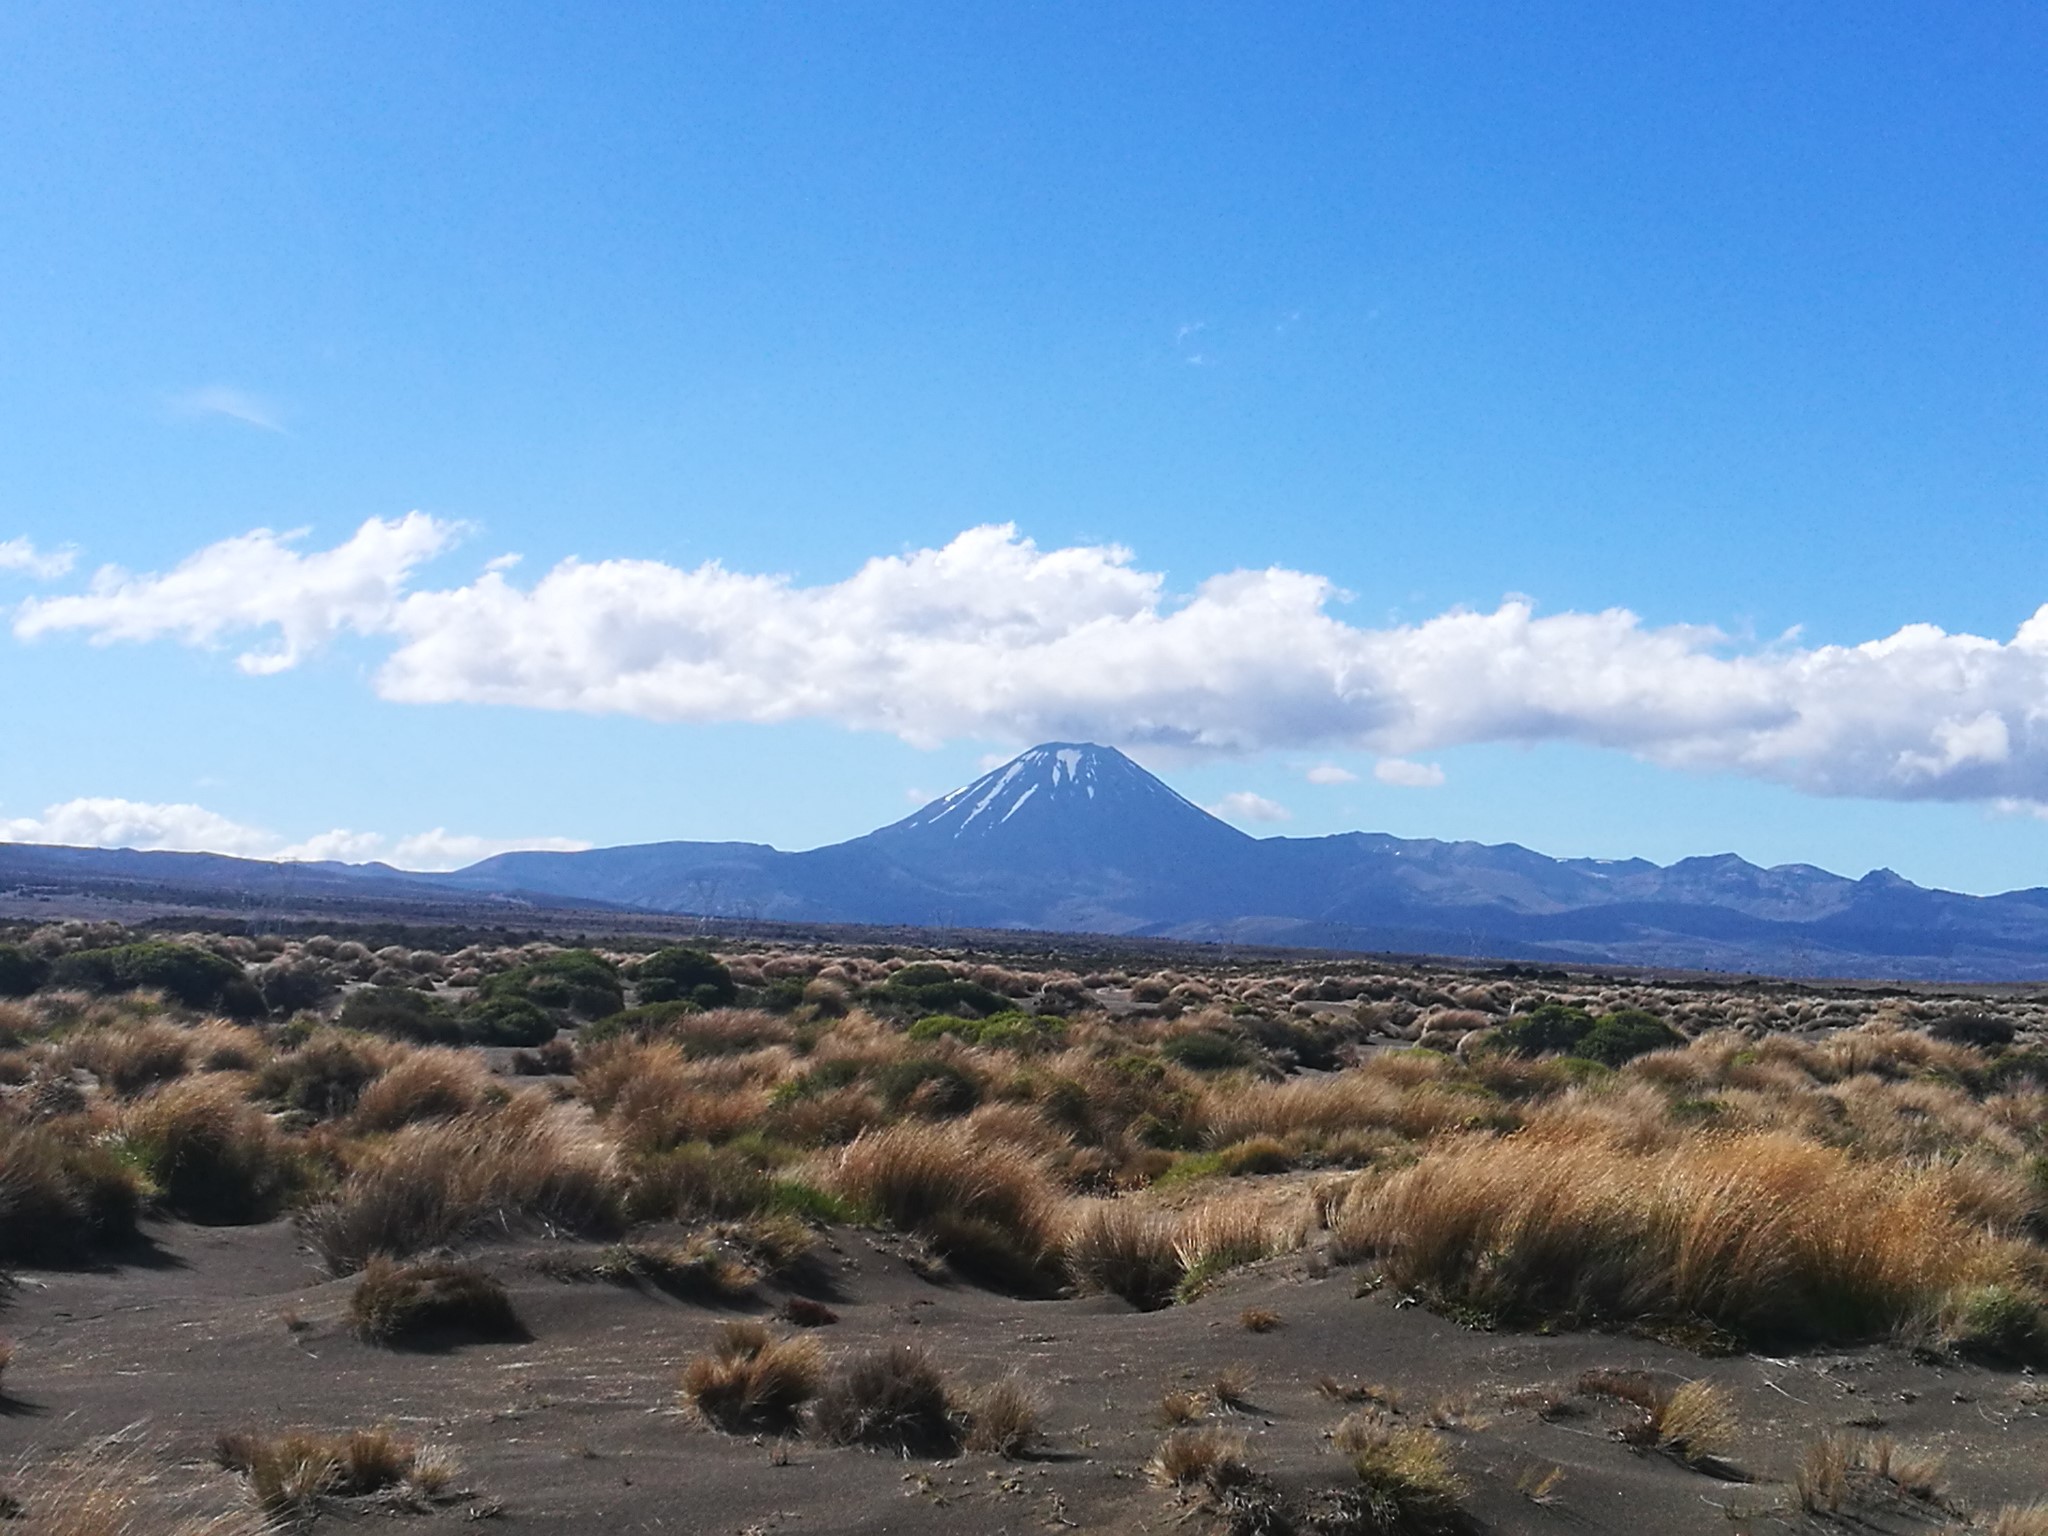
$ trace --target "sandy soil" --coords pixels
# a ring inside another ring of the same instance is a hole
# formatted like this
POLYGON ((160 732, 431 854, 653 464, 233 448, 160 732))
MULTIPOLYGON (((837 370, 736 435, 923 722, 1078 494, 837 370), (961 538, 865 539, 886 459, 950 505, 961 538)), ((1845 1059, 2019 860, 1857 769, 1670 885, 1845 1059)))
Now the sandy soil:
MULTIPOLYGON (((2030 1376, 1922 1361, 1887 1348, 1794 1357, 1708 1359, 1640 1338, 1592 1334, 1538 1336, 1470 1331, 1386 1292, 1357 1297, 1358 1273, 1299 1254, 1234 1274, 1192 1304, 1145 1315, 1105 1298, 1025 1302, 920 1274, 884 1233, 828 1232, 829 1300, 842 1319, 820 1333, 834 1353, 897 1338, 921 1341, 962 1386, 1017 1369, 1046 1396, 1046 1449, 1034 1460, 914 1461, 816 1443, 731 1437, 699 1427, 677 1406, 676 1374, 728 1313, 634 1286, 554 1281, 532 1266, 543 1243, 508 1238, 475 1252, 509 1286, 532 1340, 409 1353, 364 1345, 341 1322, 353 1281, 325 1280, 287 1222, 249 1229, 153 1225, 151 1255, 99 1271, 22 1273, 0 1308, 0 1327, 18 1346, 0 1411, 0 1440, 25 1467, 129 1425, 173 1477, 219 1499, 232 1481, 209 1460, 215 1435, 236 1428, 391 1426, 458 1451, 475 1495, 401 1522, 421 1526, 482 1519, 516 1532, 985 1532, 1209 1530, 1213 1519, 1146 1480, 1162 1390, 1208 1384, 1226 1366, 1250 1368, 1252 1410, 1219 1416, 1250 1436, 1253 1461, 1295 1496, 1342 1485, 1350 1474, 1325 1437, 1348 1409, 1316 1390, 1321 1375, 1397 1388, 1408 1419, 1447 1422, 1479 1528, 1505 1532, 1755 1532, 1835 1528, 1799 1513, 1786 1483, 1803 1444, 1818 1431, 1851 1425, 1945 1454, 1952 1500, 1978 1511, 2048 1492, 2048 1396, 2030 1376), (1732 1392, 1742 1419, 1733 1477, 1712 1476, 1616 1439, 1617 1410, 1571 1395, 1578 1373, 1596 1367, 1711 1377, 1732 1392), (1278 1312, 1280 1328, 1255 1335, 1238 1321, 1248 1305, 1278 1312), (1566 1399, 1565 1417, 1538 1412, 1542 1387, 1566 1399)), ((1905 1500, 1860 1503, 1851 1530, 1921 1532, 1962 1523, 1905 1500)), ((335 1512, 320 1523, 387 1522, 388 1514, 335 1512)), ((753 1310, 765 1315, 781 1298, 769 1287, 753 1310)))

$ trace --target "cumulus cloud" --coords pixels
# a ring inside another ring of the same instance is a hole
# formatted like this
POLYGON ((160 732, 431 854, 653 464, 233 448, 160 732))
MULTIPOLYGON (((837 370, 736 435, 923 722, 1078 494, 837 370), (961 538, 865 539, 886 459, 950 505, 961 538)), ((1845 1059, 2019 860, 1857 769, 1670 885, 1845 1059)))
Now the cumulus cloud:
POLYGON ((17 537, 0 542, 0 572, 18 572, 40 580, 53 580, 69 572, 75 562, 75 551, 67 547, 49 551, 41 551, 26 537, 17 537))
POLYGON ((228 385, 216 384, 199 388, 174 397, 171 404, 182 414, 201 416, 219 416, 269 432, 283 432, 283 426, 276 408, 269 402, 249 392, 228 385))
POLYGON ((27 601, 17 610, 13 631, 24 640, 60 631, 82 631, 98 644, 173 639, 195 646, 215 646, 226 636, 272 631, 277 639, 268 649, 245 651, 236 662, 246 672, 265 675, 289 669, 346 629, 369 634, 387 629, 405 583, 416 567, 451 546, 462 527, 415 512, 391 521, 372 519, 333 550, 304 555, 292 547, 306 535, 261 529, 208 546, 166 573, 135 576, 112 565, 100 568, 83 594, 27 601))
POLYGON ((1395 757, 1378 760, 1373 771, 1375 779, 1383 783, 1402 787, 1429 788, 1441 786, 1445 781, 1445 773, 1439 765, 1395 757))
POLYGON ((1330 786, 1357 782, 1358 775, 1338 765, 1331 763, 1320 763, 1309 768, 1304 775, 1307 781, 1315 785, 1330 786))
POLYGON ((118 798, 82 797, 47 807, 39 817, 0 818, 0 841, 73 846, 218 853, 242 857, 296 861, 337 860, 356 863, 380 860, 410 870, 437 871, 459 868, 496 853, 517 850, 581 851, 590 844, 562 838, 500 839, 452 834, 441 828, 401 838, 337 829, 294 842, 191 803, 148 803, 118 798))
POLYGON ((1627 609, 1540 614, 1526 598, 1381 629, 1348 623, 1328 578, 1285 568, 1223 572, 1178 595, 1114 544, 1043 550, 1008 525, 971 528, 942 547, 872 559, 844 580, 802 586, 784 576, 644 560, 564 561, 522 585, 501 559, 463 585, 420 585, 416 568, 454 542, 457 527, 416 513, 391 522, 372 520, 331 551, 300 553, 296 537, 261 531, 206 548, 163 576, 101 571, 85 593, 23 603, 13 625, 23 639, 70 630, 100 641, 170 639, 207 647, 254 634, 272 638, 239 658, 249 672, 283 671, 344 632, 383 636, 391 648, 375 678, 384 698, 415 703, 475 702, 686 722, 824 720, 914 741, 1096 739, 1126 747, 1216 753, 1343 748, 1402 759, 1467 743, 1567 741, 1616 749, 1677 769, 1745 774, 1816 793, 1901 798, 2048 801, 2048 606, 2003 641, 1918 624, 1856 646, 1740 645, 1708 626, 1648 626, 1627 609))
POLYGON ((1228 820, 1270 823, 1292 820, 1292 813, 1283 805, 1250 791, 1237 791, 1225 795, 1217 802, 1204 808, 1212 814, 1228 820))

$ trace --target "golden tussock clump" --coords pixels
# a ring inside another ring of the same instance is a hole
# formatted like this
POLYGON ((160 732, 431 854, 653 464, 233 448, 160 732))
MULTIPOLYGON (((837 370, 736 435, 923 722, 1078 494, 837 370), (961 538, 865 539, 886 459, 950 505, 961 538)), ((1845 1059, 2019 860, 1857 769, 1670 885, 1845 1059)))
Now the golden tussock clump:
POLYGON ((370 1133, 393 1131, 413 1122, 456 1117, 476 1111, 495 1090, 491 1075, 476 1055, 443 1047, 411 1051, 368 1085, 358 1098, 351 1122, 354 1129, 370 1133))
POLYGON ((333 1274, 351 1274, 377 1255, 400 1257, 451 1241, 488 1219, 532 1218, 576 1234, 615 1230, 621 1223, 626 1184, 610 1145, 536 1092, 515 1097, 504 1107, 443 1122, 408 1126, 382 1142, 356 1148, 356 1162, 336 1194, 301 1213, 300 1225, 333 1274))
POLYGON ((1043 1399, 1014 1372, 970 1394, 967 1403, 968 1429, 963 1446, 967 1451, 1015 1458, 1028 1454, 1038 1441, 1044 1410, 1043 1399))
POLYGON ((274 1517, 303 1520, 314 1514, 322 1501, 392 1494, 418 1507, 453 1495, 458 1466, 446 1452, 420 1447, 382 1428, 329 1434, 298 1430, 279 1433, 235 1432, 219 1437, 215 1457, 222 1466, 245 1476, 257 1506, 274 1517))
POLYGON ((1759 1335, 1848 1338, 1872 1337, 1936 1311, 1952 1289, 2008 1276, 2024 1266, 2024 1245, 1982 1230, 1963 1210, 1952 1175, 1939 1167, 1870 1164, 1781 1132, 1732 1137, 1694 1136, 1663 1151, 1634 1152, 1605 1143, 1473 1137, 1434 1146, 1414 1165, 1360 1185, 1335 1214, 1336 1247, 1342 1256, 1375 1256, 1401 1285, 1510 1317, 1693 1316, 1759 1335))
POLYGON ((728 1432, 786 1428, 794 1424, 804 1405, 816 1396, 824 1371, 824 1352, 814 1338, 803 1336, 778 1339, 758 1321, 742 1320, 726 1324, 717 1334, 712 1350, 688 1363, 681 1377, 681 1392, 687 1404, 705 1421, 728 1432))
POLYGON ((1242 1433, 1216 1427, 1172 1429, 1162 1440, 1146 1467, 1153 1480, 1170 1487, 1185 1488, 1196 1484, 1218 1489, 1250 1478, 1246 1438, 1242 1433))
POLYGON ((22 1531, 37 1536, 269 1536, 275 1527, 258 1512, 244 1507, 238 1496, 216 1496, 212 1489, 174 1488, 144 1447, 121 1435, 92 1443, 52 1463, 25 1468, 15 1487, 15 1501, 10 1511, 22 1531))

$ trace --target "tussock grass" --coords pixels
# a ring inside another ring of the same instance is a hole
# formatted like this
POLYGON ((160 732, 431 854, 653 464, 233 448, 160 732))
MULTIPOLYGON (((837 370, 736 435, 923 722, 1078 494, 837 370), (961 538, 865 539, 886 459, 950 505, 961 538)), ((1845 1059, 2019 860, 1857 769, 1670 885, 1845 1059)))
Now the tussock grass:
POLYGON ((1456 1471, 1445 1437, 1431 1430, 1353 1415, 1340 1426, 1339 1448, 1347 1454, 1360 1484, 1354 1495, 1358 1512, 1375 1522, 1362 1527, 1390 1532, 1431 1532, 1448 1529, 1466 1490, 1456 1471))
POLYGON ((524 1218, 578 1234, 604 1233, 621 1225, 625 1183, 609 1145, 535 1094, 527 1094, 497 1110, 441 1123, 409 1126, 382 1143, 364 1149, 335 1196, 303 1212, 300 1225, 333 1274, 351 1274, 376 1256, 402 1257, 452 1242, 488 1220, 524 1218))
POLYGON ((10 1512, 24 1536, 270 1536, 276 1528, 259 1513, 242 1507, 225 1508, 226 1500, 210 1500, 203 1494, 181 1496, 168 1488, 145 1448, 123 1435, 100 1440, 53 1463, 29 1469, 16 1486, 19 1490, 10 1512))
POLYGON ((351 1295, 349 1323, 363 1339, 384 1344, 417 1343, 463 1335, 483 1340, 513 1340, 527 1337, 504 1286, 475 1263, 441 1260, 402 1264, 380 1257, 370 1260, 351 1295))
POLYGON ((191 1066, 193 1042, 190 1031, 157 1019, 142 1019, 82 1029, 66 1039, 57 1056, 64 1064, 89 1070, 107 1092, 127 1097, 183 1076, 191 1066))
POLYGON ((1162 1439, 1146 1467, 1154 1481, 1173 1488, 1200 1486, 1215 1490, 1250 1480, 1251 1470, 1247 1457, 1247 1439, 1241 1432, 1213 1427, 1173 1429, 1162 1439))
POLYGON ((92 1123, 75 1118, 24 1125, 0 1121, 0 1263, 67 1263, 90 1255, 94 1250, 132 1240, 144 1190, 134 1166, 96 1135, 92 1123))
POLYGON ((1600 1141, 1472 1137, 1434 1148, 1413 1166, 1361 1186, 1335 1215, 1337 1247, 1344 1256, 1375 1256, 1398 1284, 1508 1318, 1698 1317, 1754 1336, 1851 1339, 1879 1336, 1936 1311, 1956 1287, 2009 1277, 2027 1264, 2022 1244, 1981 1230, 1960 1209, 1951 1177, 1942 1168, 1868 1163, 1782 1133, 1690 1137, 1664 1151, 1634 1152, 1600 1141))
POLYGON ((967 1407, 968 1428, 964 1443, 965 1450, 1013 1459, 1028 1455, 1040 1437, 1044 1406, 1043 1398, 1014 1372, 970 1394, 967 1407))
POLYGON ((419 1506, 449 1495, 458 1471, 446 1452, 426 1450, 381 1428, 327 1434, 298 1429, 277 1433, 238 1432, 221 1435, 215 1449, 219 1464, 246 1477, 255 1503, 268 1514, 279 1519, 306 1520, 316 1514, 323 1500, 387 1495, 419 1506))
POLYGON ((962 1426, 954 1415, 945 1379, 924 1348, 896 1342, 842 1363, 818 1398, 813 1415, 820 1434, 831 1444, 867 1446, 906 1454, 947 1456, 960 1447, 962 1426))
POLYGON ((442 1047, 410 1051, 365 1087, 356 1102, 351 1124, 360 1131, 374 1133, 394 1131, 414 1122, 449 1119, 476 1112, 495 1091, 490 1073, 475 1055, 442 1047))
POLYGON ((974 1276, 1029 1294, 1049 1290, 1060 1280, 1058 1229, 1060 1194, 1043 1165, 1016 1146, 984 1142, 962 1127, 908 1122, 858 1136, 825 1165, 821 1180, 826 1190, 858 1209, 873 1212, 903 1230, 923 1232, 949 1261, 974 1276))
POLYGON ((717 1334, 711 1351, 692 1360, 682 1372, 681 1391, 686 1404, 704 1421, 730 1433, 783 1429, 794 1425, 804 1405, 816 1396, 824 1373, 824 1353, 815 1340, 804 1336, 777 1339, 766 1326, 749 1319, 725 1324, 717 1334))
POLYGON ((246 1103, 234 1084, 216 1077, 201 1077, 171 1083, 125 1108, 120 1123, 122 1140, 155 1187, 164 1206, 178 1215, 207 1224, 247 1224, 278 1216, 301 1176, 298 1159, 269 1118, 246 1103))
POLYGON ((1988 1536, 2048 1536, 2048 1502, 2039 1502, 2023 1506, 2015 1505, 2003 1506, 1993 1513, 1988 1524, 1988 1536))

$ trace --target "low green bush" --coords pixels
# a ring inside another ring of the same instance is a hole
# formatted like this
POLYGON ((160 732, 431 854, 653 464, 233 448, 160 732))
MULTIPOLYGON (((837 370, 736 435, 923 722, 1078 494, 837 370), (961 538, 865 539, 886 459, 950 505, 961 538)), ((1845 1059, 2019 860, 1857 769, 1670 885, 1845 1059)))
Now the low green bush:
POLYGON ((239 964, 202 948, 155 940, 109 947, 80 950, 59 957, 49 969, 47 985, 104 994, 146 989, 161 991, 171 1000, 192 1009, 242 1018, 260 1017, 266 1010, 261 996, 239 964))
POLYGON ((951 1062, 933 1058, 911 1058, 882 1067, 873 1075, 874 1088, 892 1114, 914 1107, 932 1115, 947 1116, 965 1114, 980 1101, 980 1086, 975 1078, 951 1062))
POLYGON ((1647 1052, 1685 1045, 1685 1037, 1655 1015, 1639 1009, 1622 1009, 1601 1016, 1572 1050, 1573 1055, 1614 1069, 1647 1052))
POLYGON ((928 1041, 948 1036, 973 1045, 1019 1050, 1029 1050, 1056 1044, 1064 1029, 1063 1021, 1053 1017, 1006 1010, 984 1018, 970 1019, 948 1014, 936 1014, 923 1017, 910 1027, 908 1034, 913 1040, 928 1041))
POLYGON ((615 966, 590 950, 565 950, 487 978, 477 990, 478 1005, 516 1001, 586 1020, 598 1020, 620 1012, 624 1006, 624 989, 615 966))
POLYGON ((17 997, 28 996, 40 988, 48 978, 51 968, 49 962, 36 952, 15 944, 0 944, 0 997, 17 997))
POLYGON ((985 1016, 1001 1013, 1010 1007, 1008 998, 984 986, 955 976, 943 966, 929 962, 906 966, 867 994, 869 1002, 881 1011, 900 1017, 920 1017, 938 1014, 985 1016))
POLYGON ((707 1009, 734 1005, 738 998, 738 989, 727 967, 708 951, 690 946, 668 946, 646 957, 632 972, 638 1001, 642 1004, 685 1002, 707 1009))
POLYGON ((1227 1070, 1248 1065, 1253 1059, 1253 1050, 1245 1041, 1211 1030, 1197 1030, 1170 1038, 1160 1046, 1160 1054, 1167 1060, 1193 1071, 1209 1072, 1227 1070))
POLYGON ((1573 1052, 1593 1029, 1595 1020, 1582 1009, 1552 1002, 1508 1020, 1494 1031, 1491 1042, 1494 1046, 1522 1055, 1564 1054, 1573 1052))

